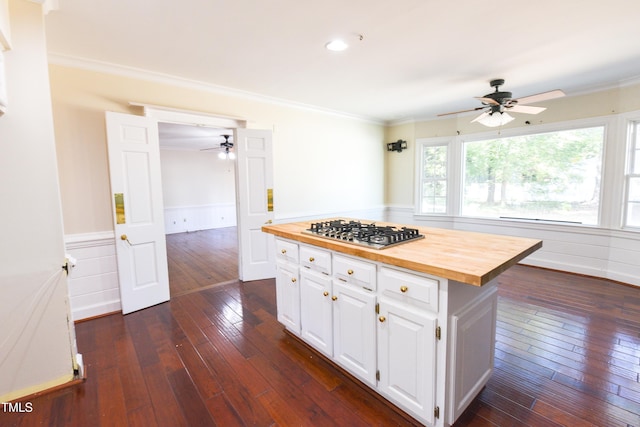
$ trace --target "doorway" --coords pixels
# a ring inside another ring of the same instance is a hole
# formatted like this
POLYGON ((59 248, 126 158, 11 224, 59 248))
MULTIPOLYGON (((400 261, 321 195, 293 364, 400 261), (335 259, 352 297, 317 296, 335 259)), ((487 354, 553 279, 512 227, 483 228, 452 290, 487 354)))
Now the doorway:
POLYGON ((238 280, 238 242, 236 217, 237 207, 234 155, 232 134, 235 129, 160 122, 158 126, 163 194, 170 296, 173 297, 232 282, 238 280))
POLYGON ((261 227, 273 222, 273 167, 271 130, 246 129, 246 122, 230 119, 222 119, 155 109, 145 107, 145 116, 140 116, 106 111, 107 136, 114 225, 117 263, 122 312, 125 314, 170 300, 164 216, 163 212, 158 123, 163 122, 209 126, 221 126, 220 121, 227 122, 226 128, 234 128, 233 134, 237 158, 235 162, 238 254, 238 279, 244 281, 258 280, 275 277, 275 260, 272 237, 262 232, 261 227), (175 119, 163 119, 158 116, 171 117, 175 119))

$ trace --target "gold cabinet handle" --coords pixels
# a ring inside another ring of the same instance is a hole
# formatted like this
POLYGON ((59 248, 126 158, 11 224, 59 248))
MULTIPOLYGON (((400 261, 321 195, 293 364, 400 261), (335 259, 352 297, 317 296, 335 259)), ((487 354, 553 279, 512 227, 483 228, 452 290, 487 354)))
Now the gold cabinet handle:
POLYGON ((121 240, 125 241, 130 245, 132 246, 131 242, 129 241, 127 235, 125 234, 123 234, 120 236, 121 240))
POLYGON ((408 287, 406 286, 402 286, 401 285, 400 290, 402 293, 406 293, 408 291, 408 287))
POLYGON ((269 220, 264 223, 265 225, 269 225, 273 223, 273 221, 271 220, 269 220))
POLYGON ((335 301, 339 298, 338 297, 334 295, 333 297, 332 295, 332 300, 335 301))
POLYGON ((291 277, 291 282, 293 283, 297 282, 297 280, 294 276, 292 279, 291 277))
POLYGON ((326 291, 324 292, 323 293, 323 294, 325 297, 329 295, 329 293, 330 292, 326 291))
POLYGON ((314 262, 315 260, 315 258, 314 257, 310 257, 309 260, 309 262, 314 262))
POLYGON ((282 249, 281 252, 282 254, 286 254, 287 250, 286 252, 286 249, 282 249))
POLYGON ((384 316, 380 316, 379 319, 380 322, 382 323, 386 321, 386 317, 384 316))
POLYGON ((347 272, 348 275, 353 275, 354 273, 355 272, 351 269, 350 268, 347 272))

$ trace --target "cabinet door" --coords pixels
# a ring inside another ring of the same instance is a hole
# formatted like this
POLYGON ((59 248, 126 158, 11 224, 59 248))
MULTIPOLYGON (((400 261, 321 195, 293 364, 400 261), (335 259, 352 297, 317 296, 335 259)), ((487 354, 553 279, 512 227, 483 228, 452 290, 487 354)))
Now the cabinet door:
POLYGON ((308 343, 329 357, 333 355, 332 320, 331 279, 328 277, 324 277, 319 274, 310 272, 303 270, 300 274, 301 326, 301 337, 308 343))
POLYGON ((378 318, 378 366, 380 373, 378 389, 381 394, 418 419, 432 425, 434 421, 436 370, 436 356, 435 339, 436 317, 427 313, 415 311, 395 303, 381 300, 378 318))
POLYGON ((364 382, 374 387, 376 383, 376 355, 375 294, 364 291, 354 286, 334 281, 333 286, 333 295, 334 300, 333 312, 334 359, 337 363, 364 382))
POLYGON ((300 335, 300 291, 298 279, 298 270, 297 266, 293 266, 286 264, 278 264, 276 270, 276 291, 277 313, 278 321, 282 323, 286 328, 297 335, 300 335))

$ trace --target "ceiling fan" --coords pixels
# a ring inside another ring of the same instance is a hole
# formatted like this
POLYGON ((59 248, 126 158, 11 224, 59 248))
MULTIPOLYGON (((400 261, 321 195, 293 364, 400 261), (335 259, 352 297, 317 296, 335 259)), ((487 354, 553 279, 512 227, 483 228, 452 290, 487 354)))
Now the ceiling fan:
POLYGON ((232 135, 224 134, 220 136, 226 138, 224 142, 220 143, 220 147, 202 149, 201 151, 206 151, 216 149, 224 149, 217 155, 221 159, 231 159, 231 160, 235 159, 235 153, 232 151, 230 151, 234 146, 233 142, 230 142, 229 139, 232 135))
POLYGON ((507 112, 530 114, 537 114, 545 110, 547 107, 541 107, 525 105, 561 97, 565 95, 563 91, 558 89, 516 99, 512 98, 512 93, 507 91, 502 91, 498 88, 504 84, 504 79, 495 79, 490 81, 490 86, 496 89, 494 92, 476 98, 482 102, 482 106, 471 109, 440 114, 437 116, 442 116, 474 111, 485 110, 471 122, 478 122, 490 127, 501 126, 515 119, 507 112))

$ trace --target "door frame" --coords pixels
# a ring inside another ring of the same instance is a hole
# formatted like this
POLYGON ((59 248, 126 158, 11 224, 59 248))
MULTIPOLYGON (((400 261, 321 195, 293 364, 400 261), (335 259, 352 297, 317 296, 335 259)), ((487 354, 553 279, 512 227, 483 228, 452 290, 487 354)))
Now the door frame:
MULTIPOLYGON (((175 109, 168 107, 138 103, 130 103, 131 106, 142 107, 144 116, 152 118, 158 122, 175 123, 196 126, 202 126, 217 127, 233 129, 235 135, 237 129, 247 129, 247 120, 242 118, 211 114, 195 111, 175 109)), ((238 263, 239 269, 238 274, 240 279, 242 276, 241 268, 242 256, 242 244, 240 236, 240 230, 238 230, 238 263)), ((240 197, 236 194, 236 212, 239 213, 243 205, 240 197)), ((235 185, 237 194, 238 189, 238 171, 236 165, 236 174, 235 185)))

